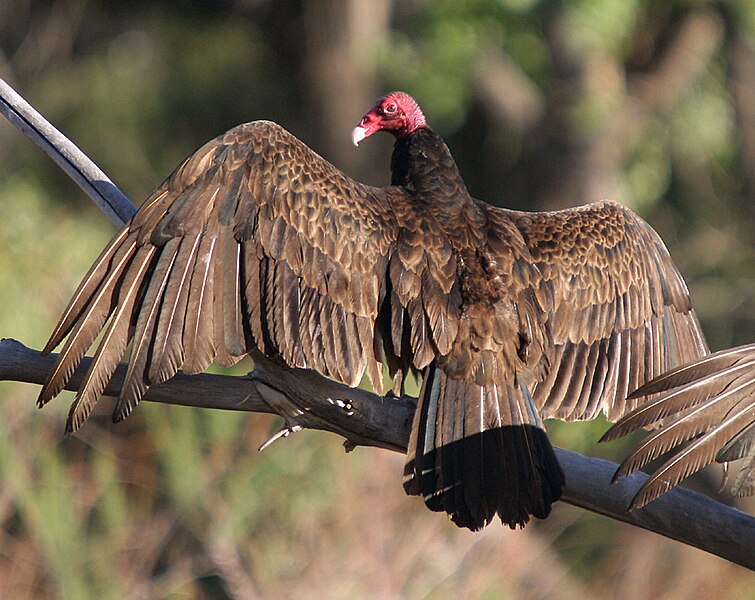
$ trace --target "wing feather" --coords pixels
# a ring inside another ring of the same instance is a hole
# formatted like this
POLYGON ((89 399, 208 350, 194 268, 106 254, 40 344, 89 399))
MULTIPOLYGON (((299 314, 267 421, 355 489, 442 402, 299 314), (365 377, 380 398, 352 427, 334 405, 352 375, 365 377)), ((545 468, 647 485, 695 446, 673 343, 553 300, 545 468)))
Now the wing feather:
POLYGON ((215 354, 213 331, 213 305, 214 295, 213 290, 215 255, 217 244, 217 238, 210 235, 202 235, 200 239, 200 244, 195 261, 195 266, 191 276, 190 287, 183 333, 184 357, 183 370, 189 374, 195 374, 204 371, 213 361, 215 354))
POLYGON ((157 263, 149 281, 136 324, 130 358, 124 384, 114 410, 114 419, 120 421, 129 415, 151 383, 148 377, 148 362, 154 342, 154 335, 162 301, 180 246, 181 238, 172 238, 161 250, 157 263))
POLYGON ((245 337, 242 313, 241 268, 240 245, 228 231, 224 231, 221 237, 224 243, 225 259, 223 273, 223 339, 226 350, 234 363, 244 356, 249 349, 245 337))
MULTIPOLYGON (((226 330, 233 315, 226 315, 233 304, 233 299, 227 297, 229 291, 226 287, 226 273, 236 271, 232 262, 232 256, 228 256, 229 245, 227 239, 223 234, 227 234, 227 228, 218 221, 214 223, 217 233, 217 243, 213 268, 213 280, 212 284, 213 296, 212 307, 213 315, 212 319, 213 341, 215 352, 214 361, 222 367, 229 367, 234 365, 237 359, 226 345, 226 330)), ((230 243, 234 242, 232 237, 230 243)))
POLYGON ((89 415, 99 397, 103 392, 126 350, 131 337, 129 332, 134 306, 139 295, 142 283, 157 249, 151 246, 139 248, 134 258, 133 263, 120 287, 118 305, 112 316, 105 334, 99 345, 74 401, 71 405, 65 431, 70 432, 77 430, 89 415))
MULTIPOLYGON (((751 404, 736 404, 744 396, 751 396, 755 390, 755 380, 749 382, 728 400, 736 405, 722 417, 717 411, 708 411, 715 413, 705 415, 700 419, 692 418, 699 416, 694 411, 660 430, 645 443, 642 451, 633 453, 626 459, 615 476, 620 477, 635 470, 635 465, 643 465, 658 456, 678 445, 680 441, 703 432, 701 423, 696 421, 705 421, 709 418, 720 419, 714 426, 704 430, 704 434, 691 441, 653 473, 639 490, 632 503, 632 507, 644 506, 690 475, 713 461, 720 448, 737 433, 753 421, 753 409, 751 404), (691 422, 693 427, 686 431, 675 431, 684 425, 690 426, 691 422)), ((722 409, 723 405, 715 408, 722 409)))
POLYGON ((147 199, 130 223, 117 235, 85 277, 45 347, 48 352, 69 336, 40 399, 43 404, 59 392, 110 317, 105 343, 98 348, 97 359, 72 410, 71 428, 80 426, 96 401, 133 332, 127 378, 113 416, 120 420, 131 412, 150 385, 167 379, 180 368, 189 373, 201 372, 213 362, 230 366, 254 346, 268 355, 278 355, 291 366, 315 368, 344 382, 356 385, 366 370, 377 389, 382 389, 382 368, 375 327, 385 296, 388 266, 402 227, 393 208, 401 203, 414 247, 409 244, 399 269, 414 281, 422 281, 429 256, 445 266, 438 279, 426 280, 433 287, 425 307, 419 287, 403 297, 405 303, 414 298, 416 311, 403 323, 399 340, 415 340, 405 360, 428 364, 434 333, 453 331, 448 309, 436 301, 447 282, 452 253, 446 239, 425 251, 412 216, 416 211, 405 193, 397 188, 374 188, 354 182, 276 124, 260 121, 235 127, 196 151, 147 199), (426 310, 434 314, 429 329, 426 310))
MULTIPOLYGON (((166 289, 155 335, 155 342, 149 367, 149 380, 154 383, 162 382, 173 376, 184 361, 183 332, 188 300, 191 275, 199 246, 200 237, 196 235, 193 239, 182 237, 176 259, 175 270, 166 289)), ((156 248, 153 246, 145 246, 147 250, 156 248)))
POLYGON ((52 334, 43 351, 44 355, 51 352, 69 333, 80 317, 82 312, 96 291, 110 266, 113 257, 129 234, 129 229, 124 227, 116 235, 99 258, 92 266, 78 287, 52 334))
MULTIPOLYGON (((74 322, 64 327, 72 330, 49 375, 46 383, 41 389, 37 403, 41 407, 58 394, 65 386, 86 352, 102 329, 113 307, 113 299, 117 289, 117 284, 128 267, 131 259, 136 250, 136 241, 133 236, 124 237, 119 233, 112 244, 118 247, 111 255, 111 246, 106 249, 99 262, 109 262, 106 270, 96 269, 98 282, 94 283, 95 278, 89 276, 85 279, 87 287, 96 285, 96 289, 80 309, 75 309, 79 314, 74 322)), ((81 297, 78 293, 70 304, 81 304, 81 297)), ((67 309, 66 313, 73 312, 67 309)))
POLYGON ((612 421, 630 411, 638 402, 625 400, 627 393, 646 382, 652 375, 706 355, 707 347, 685 285, 660 238, 644 221, 617 203, 601 202, 582 207, 547 213, 527 213, 507 211, 523 235, 542 278, 541 285, 550 290, 553 302, 549 323, 553 343, 551 371, 532 392, 543 417, 555 416, 568 420, 594 418, 602 409, 612 421), (573 378, 573 371, 559 367, 559 361, 572 359, 572 352, 577 352, 578 366, 588 356, 587 377, 564 385, 560 378, 573 378))
POLYGON ((724 462, 743 459, 741 469, 732 486, 732 493, 742 495, 752 494, 755 469, 755 344, 718 352, 672 370, 647 383, 631 395, 636 399, 651 395, 650 399, 626 415, 605 434, 601 441, 612 440, 644 427, 656 429, 625 458, 615 475, 615 479, 628 475, 671 450, 678 449, 674 456, 666 460, 642 486, 633 500, 632 507, 641 507, 714 460, 724 462))

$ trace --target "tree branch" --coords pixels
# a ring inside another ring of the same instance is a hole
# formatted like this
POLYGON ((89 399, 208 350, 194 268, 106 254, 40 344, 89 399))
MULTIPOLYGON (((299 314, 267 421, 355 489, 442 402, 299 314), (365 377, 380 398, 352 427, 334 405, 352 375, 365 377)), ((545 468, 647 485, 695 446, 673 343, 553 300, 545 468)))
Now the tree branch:
MULTIPOLYGON (((286 424, 280 435, 303 428, 326 430, 345 437, 347 450, 355 445, 370 445, 401 452, 406 450, 415 405, 413 399, 383 397, 334 382, 312 371, 293 369, 257 353, 253 355, 255 368, 246 378, 206 374, 190 376, 180 373, 165 383, 150 388, 143 400, 197 407, 281 414, 286 424)), ((641 527, 701 549, 751 569, 755 569, 755 518, 683 488, 675 488, 643 509, 626 512, 629 501, 647 476, 640 472, 611 486, 610 480, 618 465, 564 450, 556 449, 567 478, 563 501, 641 527)), ((48 136, 51 126, 0 79, 0 110, 28 136, 35 140, 114 221, 127 221, 136 210, 130 202, 112 201, 105 197, 116 187, 91 161, 56 130, 52 138, 48 136), (67 150, 57 150, 61 143, 67 150)), ((12 339, 0 341, 0 380, 20 381, 38 384, 43 383, 55 359, 54 355, 44 356, 12 339)), ((106 390, 107 395, 118 395, 127 367, 121 363, 106 390)), ((76 390, 91 361, 84 359, 66 388, 76 390)))
POLYGON ((32 107, 0 77, 0 112, 27 137, 36 144, 62 168, 103 211, 119 227, 128 222, 137 210, 134 205, 107 176, 76 146, 32 107))

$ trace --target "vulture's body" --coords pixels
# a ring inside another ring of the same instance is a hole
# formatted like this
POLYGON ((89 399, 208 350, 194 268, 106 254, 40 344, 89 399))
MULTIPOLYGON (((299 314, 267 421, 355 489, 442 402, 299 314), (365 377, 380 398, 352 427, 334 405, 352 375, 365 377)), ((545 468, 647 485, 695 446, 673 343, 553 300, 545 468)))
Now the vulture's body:
POLYGON ((531 515, 544 518, 560 495, 564 480, 541 418, 590 419, 603 410, 614 419, 634 406, 625 401, 628 392, 668 369, 702 356, 707 350, 684 283, 657 234, 635 214, 610 201, 552 213, 521 213, 493 207, 470 197, 444 141, 426 125, 417 105, 406 95, 393 93, 380 101, 355 130, 355 143, 381 127, 397 136, 392 162, 392 187, 376 188, 356 183, 279 126, 265 120, 241 125, 201 147, 149 197, 131 222, 119 232, 84 279, 48 343, 48 352, 68 336, 55 368, 39 397, 42 404, 58 394, 100 331, 106 329, 86 379, 71 408, 68 429, 80 427, 131 342, 128 375, 113 415, 118 421, 128 415, 150 385, 166 380, 179 370, 202 372, 214 360, 228 366, 254 348, 296 367, 312 369, 354 386, 366 372, 379 394, 383 391, 383 364, 387 364, 397 390, 411 370, 424 374, 407 460, 404 485, 409 493, 423 495, 430 509, 447 511, 458 525, 478 529, 497 515, 512 527, 526 523, 531 515), (393 126, 395 112, 410 115, 393 126))

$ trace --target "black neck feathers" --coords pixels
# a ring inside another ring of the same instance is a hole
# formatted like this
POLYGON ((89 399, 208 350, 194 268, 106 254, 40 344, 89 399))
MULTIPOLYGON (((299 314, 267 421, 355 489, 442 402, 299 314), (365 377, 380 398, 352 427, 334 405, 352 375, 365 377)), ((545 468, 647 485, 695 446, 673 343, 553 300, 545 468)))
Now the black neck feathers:
POLYGON ((392 184, 405 188, 408 192, 421 198, 428 202, 441 200, 445 198, 452 199, 458 202, 469 197, 466 187, 448 148, 442 138, 427 126, 417 130, 406 137, 396 141, 391 159, 392 184))

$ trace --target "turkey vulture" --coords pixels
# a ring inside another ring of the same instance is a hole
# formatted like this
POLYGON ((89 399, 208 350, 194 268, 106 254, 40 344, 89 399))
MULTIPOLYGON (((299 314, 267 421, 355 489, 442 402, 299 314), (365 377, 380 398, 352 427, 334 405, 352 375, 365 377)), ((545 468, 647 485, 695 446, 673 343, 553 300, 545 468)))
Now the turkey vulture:
POLYGON ((659 428, 638 446, 622 463, 615 475, 615 479, 631 474, 660 456, 679 446, 679 450, 653 473, 636 494, 630 507, 641 507, 658 497, 685 478, 714 461, 725 463, 744 458, 744 462, 731 487, 732 494, 743 496, 755 493, 755 345, 748 345, 715 353, 661 375, 631 394, 630 398, 640 398, 652 394, 660 394, 629 413, 605 433, 601 441, 613 440, 643 427, 659 428))
POLYGON ((261 120, 240 125, 202 146, 174 171, 107 246, 79 286, 45 348, 47 353, 68 337, 38 400, 41 406, 59 393, 96 337, 105 330, 70 412, 66 430, 75 431, 87 417, 130 343, 128 373, 112 417, 118 422, 132 411, 149 386, 165 381, 179 370, 197 374, 214 362, 227 367, 254 349, 297 368, 309 368, 354 387, 366 372, 377 393, 384 393, 384 365, 398 394, 408 374, 423 375, 405 471, 405 489, 423 497, 429 509, 448 512, 457 525, 479 530, 497 514, 510 527, 523 526, 531 516, 545 518, 561 493, 564 477, 543 427, 542 418, 591 419, 602 410, 613 420, 635 405, 624 401, 628 391, 671 368, 702 356, 708 351, 684 283, 660 238, 644 221, 617 203, 603 202, 557 212, 527 213, 496 208, 471 197, 444 141, 428 125, 416 101, 398 91, 381 98, 352 131, 354 144, 382 129, 396 138, 391 164, 392 186, 379 188, 355 182, 277 124, 261 120))

